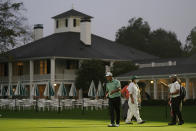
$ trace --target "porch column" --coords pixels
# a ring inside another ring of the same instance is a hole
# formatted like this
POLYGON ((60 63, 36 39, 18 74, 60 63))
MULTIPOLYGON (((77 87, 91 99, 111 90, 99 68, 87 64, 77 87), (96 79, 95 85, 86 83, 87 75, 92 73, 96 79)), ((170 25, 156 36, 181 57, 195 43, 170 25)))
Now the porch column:
MULTIPOLYGON (((83 89, 81 89, 83 88, 79 89, 79 99, 82 99, 83 97, 83 89)), ((79 69, 80 69, 83 62, 83 60, 79 60, 79 69)))
POLYGON ((157 81, 158 80, 154 79, 154 99, 156 100, 158 98, 157 93, 157 81))
MULTIPOLYGON (((55 80, 55 58, 51 58, 51 84, 55 85, 54 84, 55 80)), ((55 96, 52 96, 51 99, 55 99, 55 96)), ((55 91, 55 87, 53 85, 54 89, 55 91)))
POLYGON ((34 74, 34 61, 30 60, 30 99, 33 99, 32 93, 31 93, 33 88, 33 84, 34 74))
POLYGON ((189 78, 186 78, 186 99, 190 99, 189 90, 189 82, 190 82, 189 78))
POLYGON ((9 84, 13 83, 12 82, 12 75, 13 77, 12 73, 13 75, 12 70, 12 63, 10 61, 8 64, 9 75, 8 73, 9 77, 9 84))
POLYGON ((55 58, 52 58, 51 61, 51 82, 53 83, 55 80, 55 58))

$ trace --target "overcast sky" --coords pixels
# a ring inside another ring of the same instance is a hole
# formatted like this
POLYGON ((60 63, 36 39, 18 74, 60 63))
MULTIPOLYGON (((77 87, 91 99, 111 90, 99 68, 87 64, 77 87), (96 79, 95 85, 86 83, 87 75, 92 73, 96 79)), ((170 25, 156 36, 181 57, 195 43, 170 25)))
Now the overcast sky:
POLYGON ((54 31, 54 21, 50 18, 56 15, 69 10, 72 8, 72 4, 74 5, 74 9, 94 17, 92 21, 92 32, 97 35, 104 37, 111 40, 115 40, 115 34, 120 27, 127 25, 130 18, 137 17, 141 17, 148 22, 152 30, 156 29, 161 28, 172 31, 176 33, 179 40, 183 43, 185 43, 185 40, 191 29, 196 26, 196 0, 19 0, 23 2, 27 11, 25 15, 28 19, 29 25, 40 24, 44 24, 44 36, 51 35, 54 31))

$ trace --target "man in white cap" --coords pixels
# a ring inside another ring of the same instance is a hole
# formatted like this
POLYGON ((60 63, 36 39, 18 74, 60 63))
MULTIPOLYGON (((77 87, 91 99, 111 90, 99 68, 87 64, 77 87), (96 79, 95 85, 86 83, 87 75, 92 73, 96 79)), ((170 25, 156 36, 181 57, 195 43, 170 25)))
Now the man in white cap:
POLYGON ((120 121, 120 112, 121 98, 120 100, 121 95, 120 90, 121 90, 121 86, 120 81, 119 81, 115 79, 113 79, 112 74, 111 72, 107 72, 106 75, 107 82, 106 85, 106 97, 109 97, 109 108, 110 114, 111 124, 108 125, 108 127, 119 127, 120 121), (116 124, 115 126, 114 117, 116 112, 116 124))
POLYGON ((182 115, 180 110, 180 106, 182 99, 181 101, 180 92, 180 85, 178 81, 177 75, 172 75, 171 74, 170 79, 172 83, 168 85, 166 83, 162 82, 159 82, 163 85, 169 88, 169 92, 170 102, 168 103, 171 103, 171 110, 172 114, 171 112, 172 121, 169 123, 167 124, 170 125, 176 125, 176 119, 177 121, 176 117, 178 117, 179 121, 178 125, 180 125, 184 124, 184 122, 182 118, 182 115))
POLYGON ((134 116, 136 119, 138 124, 142 124, 146 122, 145 121, 141 119, 139 111, 139 107, 138 106, 140 97, 140 93, 139 88, 137 84, 137 80, 136 76, 132 76, 131 78, 132 82, 129 84, 128 89, 130 95, 128 105, 129 103, 129 110, 127 116, 127 118, 125 122, 127 124, 134 124, 131 121, 132 117, 134 116))

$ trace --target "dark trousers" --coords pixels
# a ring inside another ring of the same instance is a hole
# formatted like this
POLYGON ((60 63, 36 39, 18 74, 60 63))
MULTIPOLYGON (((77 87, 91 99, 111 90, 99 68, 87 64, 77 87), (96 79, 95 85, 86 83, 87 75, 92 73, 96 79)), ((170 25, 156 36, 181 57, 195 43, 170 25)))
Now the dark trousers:
POLYGON ((115 121, 115 112, 116 114, 116 124, 120 124, 120 111, 121 101, 120 97, 115 97, 117 98, 109 98, 109 108, 110 114, 111 124, 115 124, 114 119, 115 121))
POLYGON ((181 101, 182 101, 180 97, 175 97, 177 98, 172 98, 171 101, 172 117, 172 122, 176 123, 176 117, 178 117, 179 121, 179 122, 183 122, 182 115, 180 109, 180 105, 181 101))
POLYGON ((123 120, 126 120, 127 116, 128 108, 129 110, 128 100, 125 100, 125 101, 122 106, 122 116, 123 120))

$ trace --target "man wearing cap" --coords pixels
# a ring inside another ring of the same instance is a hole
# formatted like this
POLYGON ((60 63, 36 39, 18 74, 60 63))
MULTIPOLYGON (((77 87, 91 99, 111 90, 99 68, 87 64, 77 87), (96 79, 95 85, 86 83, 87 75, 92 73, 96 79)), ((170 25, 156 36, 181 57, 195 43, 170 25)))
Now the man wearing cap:
MULTIPOLYGON (((128 113, 129 115, 129 111, 130 112, 128 103, 130 95, 128 89, 128 87, 131 81, 129 81, 127 85, 126 84, 122 90, 121 89, 121 94, 123 98, 124 96, 125 100, 122 106, 122 116, 123 120, 126 120, 127 116, 128 113)), ((133 116, 131 120, 135 120, 136 122, 136 118, 134 117, 133 116)))
POLYGON ((142 124, 146 122, 145 121, 141 119, 139 112, 139 108, 138 105, 140 97, 140 93, 139 88, 137 84, 137 80, 136 76, 132 76, 131 79, 133 81, 129 84, 128 89, 130 95, 128 105, 129 103, 129 110, 127 116, 127 118, 125 122, 127 124, 134 124, 131 122, 131 118, 134 116, 136 119, 138 124, 142 124))
POLYGON ((181 100, 180 93, 180 85, 177 78, 177 75, 172 75, 171 74, 170 79, 172 83, 168 85, 166 83, 162 82, 159 82, 163 85, 169 88, 169 92, 170 102, 168 103, 171 103, 171 110, 172 114, 171 112, 172 121, 169 123, 167 124, 170 125, 176 125, 176 116, 178 117, 179 121, 178 125, 180 125, 184 124, 184 121, 183 121, 180 109, 181 100))
POLYGON ((108 125, 108 127, 119 127, 120 121, 120 112, 121 98, 120 100, 121 92, 120 94, 121 86, 120 81, 119 81, 115 79, 113 79, 112 74, 111 72, 107 72, 106 75, 107 82, 106 85, 106 97, 109 97, 109 108, 110 114, 111 124, 108 125), (115 126, 114 118, 116 112, 116 124, 115 126))

